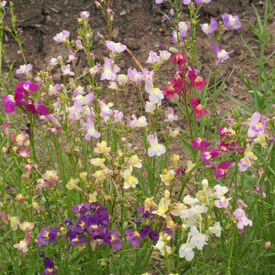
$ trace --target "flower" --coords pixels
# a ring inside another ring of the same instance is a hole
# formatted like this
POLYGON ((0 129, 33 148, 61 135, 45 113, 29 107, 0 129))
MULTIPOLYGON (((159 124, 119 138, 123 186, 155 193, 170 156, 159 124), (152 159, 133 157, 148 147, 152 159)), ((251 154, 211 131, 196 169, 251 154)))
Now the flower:
POLYGON ((199 105, 198 99, 194 97, 192 98, 190 98, 190 103, 194 113, 195 118, 198 119, 203 115, 208 113, 200 103, 199 105))
POLYGON ((206 245, 207 244, 208 236, 209 235, 199 232, 195 226, 192 226, 190 230, 191 239, 190 242, 191 247, 195 248, 196 247, 198 248, 196 249, 202 250, 204 245, 206 245))
POLYGON ((181 258, 185 258, 186 260, 190 262, 194 257, 194 253, 193 248, 190 243, 185 243, 181 245, 179 249, 179 255, 181 258))
POLYGON ((57 42, 59 43, 63 43, 64 42, 69 38, 70 32, 66 30, 63 30, 63 31, 55 35, 53 39, 57 42))
POLYGON ((73 72, 70 70, 71 68, 70 64, 66 64, 68 65, 63 65, 61 66, 61 70, 64 76, 65 75, 74 76, 74 72, 73 72))
POLYGON ((201 24, 201 26, 202 30, 205 34, 210 35, 216 30, 218 25, 216 20, 213 18, 211 18, 210 24, 204 23, 205 24, 201 24))
POLYGON ((215 178, 219 178, 225 176, 229 173, 229 170, 228 169, 231 164, 231 162, 229 161, 224 161, 215 168, 215 178))
POLYGON ((216 65, 217 65, 223 62, 224 61, 229 59, 229 54, 233 53, 234 52, 233 50, 229 52, 228 52, 225 50, 224 49, 220 50, 218 46, 214 43, 213 42, 213 47, 215 52, 217 56, 217 58, 216 65))
POLYGON ((138 183, 138 179, 136 177, 132 176, 132 171, 133 169, 131 165, 129 168, 121 172, 121 176, 123 177, 124 181, 124 189, 133 188, 135 188, 138 183))
POLYGON ((252 224, 253 224, 251 220, 246 217, 246 215, 245 211, 241 208, 237 208, 233 213, 233 215, 234 215, 238 222, 237 227, 241 230, 243 230, 244 227, 250 225, 248 226, 252 226, 252 224))
POLYGON ((165 118, 164 122, 171 122, 176 121, 178 120, 178 116, 176 115, 174 115, 174 111, 173 108, 170 107, 169 106, 165 112, 166 120, 165 118))
POLYGON ((116 65, 115 65, 113 60, 108 58, 105 58, 105 61, 103 67, 103 72, 101 76, 101 80, 110 80, 114 81, 116 78, 116 72, 117 74, 120 70, 120 68, 116 65))
POLYGON ((148 155, 151 157, 155 156, 159 156, 165 153, 166 151, 166 147, 163 145, 158 143, 158 140, 155 132, 154 135, 151 135, 147 136, 147 139, 150 145, 150 147, 148 149, 148 155))
POLYGON ((54 265, 53 260, 54 262, 53 256, 51 259, 47 257, 44 258, 44 263, 45 271, 43 271, 43 275, 55 275, 57 272, 58 271, 54 269, 54 265))
POLYGON ((160 176, 162 182, 167 186, 169 186, 171 181, 175 178, 175 174, 174 170, 170 170, 164 169, 163 168, 162 173, 160 176))
POLYGON ((27 232, 25 236, 24 240, 22 240, 18 243, 14 244, 14 246, 13 247, 18 249, 21 250, 24 255, 28 250, 28 247, 30 239, 29 232, 27 232))
POLYGON ((20 229, 27 233, 32 231, 32 230, 34 227, 34 223, 26 221, 25 221, 19 225, 20 229))
POLYGON ((19 69, 16 70, 16 74, 26 74, 30 71, 31 71, 33 67, 32 64, 23 64, 25 65, 20 65, 19 69))
POLYGON ((208 165, 210 161, 210 159, 212 159, 216 158, 219 154, 217 149, 213 148, 211 149, 210 149, 207 151, 200 150, 200 155, 201 153, 202 158, 204 161, 205 165, 208 165))
POLYGON ((126 236, 126 240, 131 242, 131 245, 134 247, 138 247, 140 244, 140 239, 145 238, 150 232, 150 226, 148 225, 144 225, 139 231, 135 231, 131 229, 126 229, 125 232, 126 236))
POLYGON ((87 19, 91 16, 90 15, 89 11, 81 11, 80 13, 80 17, 86 19, 87 19))
POLYGON ((173 62, 178 64, 179 68, 183 68, 182 67, 186 62, 186 54, 182 52, 183 53, 176 53, 173 57, 172 56, 170 60, 173 62))
POLYGON ((254 138, 255 136, 259 135, 263 135, 266 129, 266 123, 268 120, 265 116, 260 114, 259 112, 254 112, 256 113, 253 113, 250 119, 249 124, 249 128, 247 133, 248 137, 254 138))
POLYGON ((239 20, 238 16, 233 16, 229 14, 224 14, 220 17, 222 17, 223 22, 225 26, 225 27, 229 28, 238 29, 241 27, 241 22, 239 20))
POLYGON ((192 144, 190 145, 194 148, 199 149, 203 149, 210 145, 209 141, 205 140, 203 140, 199 137, 196 137, 192 144))
POLYGON ((208 230, 213 234, 214 234, 218 237, 222 236, 221 235, 221 233, 222 227, 220 226, 220 222, 216 222, 213 226, 210 226, 208 230))
POLYGON ((107 147, 107 142, 103 140, 102 142, 96 144, 96 148, 94 150, 95 153, 102 154, 108 154, 111 150, 111 148, 109 147, 107 147))
POLYGON ((158 208, 152 212, 152 213, 162 217, 165 218, 166 218, 166 212, 168 211, 171 200, 168 198, 162 198, 160 201, 158 208))
POLYGON ((127 47, 125 47, 127 46, 120 43, 116 43, 112 41, 106 40, 105 43, 106 47, 110 50, 111 50, 113 54, 115 53, 119 53, 125 51, 127 47))

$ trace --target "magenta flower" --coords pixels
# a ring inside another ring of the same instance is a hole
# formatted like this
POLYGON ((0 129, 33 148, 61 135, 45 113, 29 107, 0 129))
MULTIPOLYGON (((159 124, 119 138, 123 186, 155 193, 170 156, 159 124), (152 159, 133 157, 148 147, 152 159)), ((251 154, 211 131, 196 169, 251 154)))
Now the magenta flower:
POLYGON ((238 16, 234 16, 229 14, 223 14, 222 17, 223 22, 225 26, 225 27, 229 28, 238 29, 241 27, 241 22, 239 20, 238 16))
POLYGON ((3 96, 2 104, 5 105, 4 111, 7 113, 11 113, 15 111, 15 109, 16 103, 13 95, 6 95, 8 96, 3 96))
POLYGON ((215 178, 218 178, 226 176, 229 172, 228 168, 230 167, 231 163, 230 161, 224 161, 215 168, 215 178))
POLYGON ((172 56, 170 60, 173 62, 178 64, 179 68, 183 68, 182 67, 186 62, 186 54, 182 52, 183 53, 177 53, 173 56, 172 56))
POLYGON ((194 113, 195 118, 198 119, 203 115, 208 113, 200 103, 199 105, 198 99, 194 97, 195 98, 190 98, 190 103, 194 113))
POLYGON ((119 43, 116 43, 112 41, 107 40, 106 42, 105 40, 106 47, 110 50, 111 50, 113 54, 116 53, 124 52, 126 49, 127 48, 126 45, 122 44, 118 42, 119 43))
POLYGON ((22 65, 19 67, 20 68, 16 70, 16 74, 25 74, 32 70, 33 67, 32 64, 30 64, 24 65, 26 64, 22 65))
POLYGON ((201 155, 203 160, 204 160, 205 165, 208 165, 210 160, 211 159, 212 159, 216 158, 219 154, 217 149, 211 148, 213 149, 210 149, 207 151, 200 150, 201 155))
POLYGON ((246 226, 252 226, 252 221, 246 217, 246 215, 245 211, 241 208, 237 208, 233 213, 233 215, 234 215, 238 222, 237 226, 241 231, 246 226))
POLYGON ((203 140, 199 137, 196 137, 192 144, 190 145, 194 148, 199 149, 203 149, 210 145, 209 141, 205 140, 203 140))
POLYGON ((198 4, 207 4, 211 2, 211 0, 193 0, 198 4))
POLYGON ((200 76, 196 76, 194 84, 195 84, 196 89, 200 90, 204 87, 203 86, 207 85, 207 82, 203 79, 204 78, 200 76))

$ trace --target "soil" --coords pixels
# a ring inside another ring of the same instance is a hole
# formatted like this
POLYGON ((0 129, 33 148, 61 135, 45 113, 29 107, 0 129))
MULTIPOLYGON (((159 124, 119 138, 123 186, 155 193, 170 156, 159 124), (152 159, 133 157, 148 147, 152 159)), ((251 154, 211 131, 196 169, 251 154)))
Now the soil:
MULTIPOLYGON (((48 60, 53 57, 62 56, 67 59, 67 49, 53 40, 53 36, 64 29, 69 30, 72 38, 76 39, 77 19, 81 11, 88 10, 91 15, 91 25, 94 31, 94 37, 93 52, 99 57, 98 61, 102 63, 102 56, 107 54, 106 47, 97 34, 99 32, 106 35, 105 22, 100 10, 96 6, 92 0, 14 0, 15 12, 17 19, 17 26, 23 30, 22 37, 24 44, 24 48, 28 62, 33 64, 36 71, 45 68, 48 60)), ((172 46, 171 41, 171 29, 172 23, 168 20, 161 22, 165 15, 169 13, 170 6, 168 1, 161 5, 156 5, 154 0, 113 0, 112 8, 115 12, 113 32, 113 41, 125 43, 140 62, 144 65, 150 50, 157 50, 156 45, 162 44, 163 49, 167 49, 172 46)), ((251 5, 254 4, 262 16, 264 12, 264 1, 256 0, 213 0, 210 4, 202 6, 200 10, 201 23, 208 22, 213 17, 220 21, 223 13, 238 15, 242 23, 242 29, 226 32, 223 36, 221 48, 234 51, 229 60, 219 66, 219 75, 224 76, 229 72, 230 76, 226 83, 225 88, 232 95, 239 100, 246 101, 250 100, 250 95, 241 82, 239 67, 251 77, 257 79, 257 70, 247 61, 247 57, 251 59, 249 53, 245 48, 241 39, 242 35, 253 50, 259 51, 259 44, 254 41, 255 37, 250 33, 251 24, 256 24, 256 17, 251 5)), ((206 78, 215 61, 215 56, 210 39, 198 30, 197 43, 200 59, 203 66, 201 72, 206 78)), ((18 48, 14 40, 7 34, 9 40, 7 50, 8 59, 14 63, 14 68, 18 68, 23 62, 18 52, 18 48)), ((176 69, 175 65, 168 61, 160 72, 160 80, 163 85, 171 78, 176 69)), ((124 73, 130 66, 137 67, 127 52, 123 54, 118 64, 124 73)), ((231 107, 232 103, 223 95, 217 100, 216 110, 221 111, 225 108, 231 107)), ((136 94, 129 94, 128 100, 129 104, 134 106, 136 101, 136 94)), ((270 54, 275 47, 274 41, 267 48, 266 55, 270 54)), ((187 20, 188 15, 186 6, 183 10, 181 20, 187 20)), ((271 18, 269 22, 270 31, 274 34, 275 24, 271 18)), ((8 8, 5 24, 9 25, 10 20, 8 8)), ((57 73, 55 77, 56 83, 61 77, 57 73)), ((85 66, 84 61, 79 61, 81 66, 85 66)), ((272 67, 272 61, 268 65, 272 67)))

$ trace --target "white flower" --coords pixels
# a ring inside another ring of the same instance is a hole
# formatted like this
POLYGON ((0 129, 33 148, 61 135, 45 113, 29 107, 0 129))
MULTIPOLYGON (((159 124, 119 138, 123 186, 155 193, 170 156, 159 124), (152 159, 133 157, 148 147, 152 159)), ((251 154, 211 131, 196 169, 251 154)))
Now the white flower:
POLYGON ((150 147, 148 149, 148 155, 151 157, 155 156, 159 156, 165 153, 166 151, 166 147, 163 145, 158 143, 158 140, 155 133, 154 135, 150 135, 147 137, 148 143, 149 141, 150 147))
POLYGON ((147 113, 153 113, 156 109, 156 104, 152 103, 153 102, 146 101, 145 110, 147 113))
POLYGON ((185 243, 181 245, 179 249, 179 255, 181 258, 185 258, 187 261, 191 261, 194 257, 194 254, 193 249, 190 244, 191 243, 185 243))
POLYGON ((209 227, 209 231, 214 234, 218 237, 222 236, 221 235, 222 226, 221 228, 220 223, 221 222, 216 222, 213 226, 209 227))
POLYGON ((215 192, 216 190, 216 196, 221 199, 224 195, 225 194, 228 192, 228 188, 224 186, 222 186, 218 184, 219 185, 215 185, 214 188, 215 192))
POLYGON ((194 198, 189 195, 188 195, 184 197, 183 200, 184 204, 186 204, 192 206, 193 206, 199 202, 197 198, 194 198))
POLYGON ((194 248, 197 247, 197 249, 202 250, 204 245, 206 245, 207 244, 208 236, 207 234, 200 233, 195 226, 192 226, 190 230, 190 232, 192 237, 190 241, 190 245, 194 248))

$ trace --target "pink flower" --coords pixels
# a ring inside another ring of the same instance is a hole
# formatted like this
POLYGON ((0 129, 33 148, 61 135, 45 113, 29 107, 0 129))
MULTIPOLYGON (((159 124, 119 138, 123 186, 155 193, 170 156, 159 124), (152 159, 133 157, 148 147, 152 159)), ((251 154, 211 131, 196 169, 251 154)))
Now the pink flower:
POLYGON ((64 42, 69 38, 70 32, 66 31, 68 30, 63 30, 63 31, 55 35, 53 39, 57 42, 60 43, 64 42))
POLYGON ((186 54, 184 53, 176 53, 170 60, 175 63, 177 63, 180 68, 186 63, 186 54))
POLYGON ((233 213, 233 214, 237 220, 238 222, 237 227, 241 230, 243 230, 244 227, 250 225, 248 226, 252 226, 252 221, 247 218, 246 215, 245 211, 241 208, 237 208, 233 213))
POLYGON ((87 132, 85 136, 85 140, 90 141, 91 139, 91 137, 93 137, 97 139, 99 138, 101 134, 97 131, 94 125, 94 121, 92 117, 88 117, 86 122, 82 121, 81 122, 82 126, 87 129, 86 130, 87 132))
POLYGON ((149 56, 146 62, 148 64, 154 64, 159 62, 160 61, 160 57, 158 56, 156 52, 152 51, 150 51, 149 54, 149 56))
POLYGON ((14 244, 14 246, 13 247, 18 249, 22 251, 23 255, 24 254, 28 251, 28 247, 30 239, 29 233, 27 232, 25 236, 24 240, 23 240, 18 243, 14 244))
POLYGON ((210 35, 216 30, 218 25, 216 20, 213 18, 211 18, 210 24, 204 23, 206 24, 201 24, 201 26, 202 30, 205 34, 210 35))
POLYGON ((229 173, 229 170, 226 168, 229 168, 231 164, 231 162, 229 161, 225 161, 223 162, 216 167, 215 172, 215 178, 219 178, 225 176, 229 173))
POLYGON ((3 96, 2 104, 5 105, 4 111, 7 113, 11 113, 15 111, 15 109, 16 103, 13 95, 6 95, 8 96, 3 96))
POLYGON ((128 73, 127 75, 130 81, 135 82, 141 82, 143 79, 143 74, 139 72, 135 69, 130 68, 128 69, 128 73))
POLYGON ((121 42, 116 43, 112 41, 107 40, 106 42, 105 40, 105 44, 108 49, 112 51, 112 53, 117 53, 124 52, 126 49, 127 48, 126 45, 119 43, 121 42))
POLYGON ((198 119, 203 115, 208 113, 207 112, 202 105, 198 102, 197 98, 193 97, 195 98, 190 98, 190 103, 194 113, 195 118, 198 119))
POLYGON ((61 70, 64 76, 65 75, 74 76, 74 72, 71 71, 71 67, 70 64, 66 64, 68 65, 63 65, 61 66, 61 70))
POLYGON ((33 67, 32 64, 30 64, 24 65, 26 64, 22 65, 19 67, 20 68, 16 70, 16 74, 25 74, 32 70, 33 67))
POLYGON ((176 115, 174 115, 174 111, 173 108, 170 107, 169 106, 165 112, 166 120, 165 118, 164 122, 169 122, 176 121, 178 120, 178 116, 176 115))
POLYGON ((251 117, 249 122, 249 126, 248 133, 247 132, 248 137, 254 138, 256 135, 260 135, 264 134, 264 133, 266 129, 266 124, 268 120, 265 116, 260 114, 259 112, 254 112, 251 117))
POLYGON ((110 80, 114 81, 116 78, 116 72, 117 74, 120 70, 120 68, 116 65, 115 65, 113 60, 108 58, 105 58, 105 62, 103 66, 103 72, 101 76, 101 80, 110 80))
POLYGON ((199 137, 196 137, 192 144, 190 145, 194 148, 199 149, 203 149, 210 145, 209 141, 205 140, 203 140, 199 137))
POLYGON ((225 208, 225 209, 229 206, 229 202, 231 199, 232 198, 227 198, 224 196, 222 196, 218 199, 220 200, 215 200, 214 203, 217 208, 225 208))
POLYGON ((204 87, 203 86, 207 85, 207 83, 201 76, 197 76, 195 79, 195 85, 196 89, 200 90, 204 87))
POLYGON ((90 17, 90 13, 87 11, 84 11, 80 12, 80 17, 86 19, 88 19, 90 17))
POLYGON ((251 159, 250 161, 249 157, 245 156, 244 158, 240 159, 239 163, 238 164, 239 171, 243 172, 247 170, 248 168, 252 166, 251 159))

